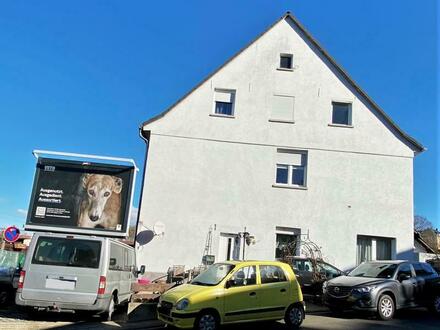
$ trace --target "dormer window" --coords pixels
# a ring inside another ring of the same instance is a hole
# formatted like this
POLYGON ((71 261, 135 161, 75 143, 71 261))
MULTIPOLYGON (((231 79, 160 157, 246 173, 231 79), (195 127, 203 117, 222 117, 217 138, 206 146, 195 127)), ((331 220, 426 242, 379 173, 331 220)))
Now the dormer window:
POLYGON ((291 54, 280 54, 280 62, 279 69, 286 70, 292 70, 293 68, 293 55, 291 54))

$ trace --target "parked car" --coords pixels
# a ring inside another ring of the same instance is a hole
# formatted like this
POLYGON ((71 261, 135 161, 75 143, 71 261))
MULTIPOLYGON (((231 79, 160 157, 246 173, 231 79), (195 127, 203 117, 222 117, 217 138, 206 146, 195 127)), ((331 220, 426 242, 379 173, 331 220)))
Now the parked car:
POLYGON ((318 296, 322 295, 322 284, 326 281, 345 274, 343 272, 334 266, 320 259, 314 259, 306 257, 291 257, 291 265, 298 280, 300 284, 303 294, 308 294, 318 296))
POLYGON ((33 311, 92 311, 110 320, 116 306, 129 303, 132 293, 131 285, 136 281, 138 274, 143 272, 146 267, 141 267, 140 271, 136 268, 135 251, 132 247, 110 238, 79 235, 36 233, 32 238, 23 268, 21 272, 16 295, 16 303, 33 311))
POLYGON ((291 268, 288 264, 277 262, 251 261, 229 261, 214 264, 187 284, 176 287, 166 292, 161 296, 158 306, 158 318, 166 323, 180 328, 215 329, 221 324, 255 321, 284 319, 289 326, 297 329, 301 324, 305 315, 305 309, 301 289, 291 268))
POLYGON ((429 264, 422 262, 396 261, 375 261, 363 263, 350 272, 347 276, 342 276, 325 282, 323 286, 324 301, 333 312, 340 312, 348 308, 365 311, 376 312, 379 318, 383 320, 391 320, 396 310, 409 307, 428 307, 440 316, 440 277, 429 264))
POLYGON ((17 288, 17 282, 16 284, 17 274, 21 269, 24 257, 24 252, 18 251, 14 251, 0 250, 0 306, 4 306, 9 304, 13 299, 15 295, 15 291, 17 288))

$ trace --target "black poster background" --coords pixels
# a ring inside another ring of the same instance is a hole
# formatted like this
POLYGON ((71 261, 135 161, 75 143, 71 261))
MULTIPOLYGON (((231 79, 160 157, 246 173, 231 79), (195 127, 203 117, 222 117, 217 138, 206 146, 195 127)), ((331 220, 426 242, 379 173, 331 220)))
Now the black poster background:
POLYGON ((118 220, 118 228, 105 228, 99 225, 93 228, 88 227, 83 229, 102 231, 112 231, 120 233, 126 233, 129 219, 128 218, 132 186, 134 167, 118 165, 43 158, 39 158, 36 167, 36 171, 26 225, 39 226, 62 227, 68 232, 68 228, 80 229, 78 222, 80 210, 79 206, 82 199, 88 193, 83 189, 83 174, 93 174, 108 175, 122 180, 122 189, 120 193, 121 203, 118 220), (42 216, 38 214, 37 210, 38 206, 41 210, 46 207, 46 214, 42 216), (41 198, 61 201, 61 203, 56 203, 48 201, 42 201, 41 198), (57 209, 60 214, 48 212, 49 209, 57 209), (62 196, 53 197, 41 196, 45 194, 60 195, 62 196), (62 194, 55 192, 50 193, 46 190, 62 191, 62 194))

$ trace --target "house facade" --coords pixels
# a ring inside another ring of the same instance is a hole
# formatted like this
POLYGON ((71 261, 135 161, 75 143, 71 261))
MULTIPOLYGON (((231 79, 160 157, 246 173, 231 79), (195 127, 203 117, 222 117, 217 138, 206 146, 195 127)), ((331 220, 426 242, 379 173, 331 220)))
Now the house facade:
POLYGON ((140 128, 141 134, 147 142, 147 155, 140 209, 138 232, 153 231, 155 227, 161 227, 164 233, 139 244, 139 261, 151 271, 164 272, 169 266, 178 264, 191 267, 201 264, 204 254, 214 255, 217 262, 227 259, 275 259, 287 243, 307 239, 319 246, 324 259, 343 269, 352 267, 364 260, 412 257, 414 248, 413 231, 413 159, 416 154, 423 151, 423 146, 403 132, 352 80, 292 15, 288 13, 165 112, 145 122, 140 128))

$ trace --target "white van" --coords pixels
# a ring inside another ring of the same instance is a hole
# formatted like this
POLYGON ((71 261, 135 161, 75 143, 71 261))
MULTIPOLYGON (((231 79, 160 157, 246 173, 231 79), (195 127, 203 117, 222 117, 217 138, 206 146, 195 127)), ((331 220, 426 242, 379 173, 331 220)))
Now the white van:
POLYGON ((61 311, 92 311, 101 315, 106 319, 111 319, 114 309, 118 306, 129 303, 132 293, 131 284, 136 282, 137 276, 146 269, 143 265, 139 271, 136 264, 134 248, 110 238, 90 236, 46 233, 37 233, 33 236, 20 277, 16 297, 16 304, 28 307, 32 310, 61 311))

